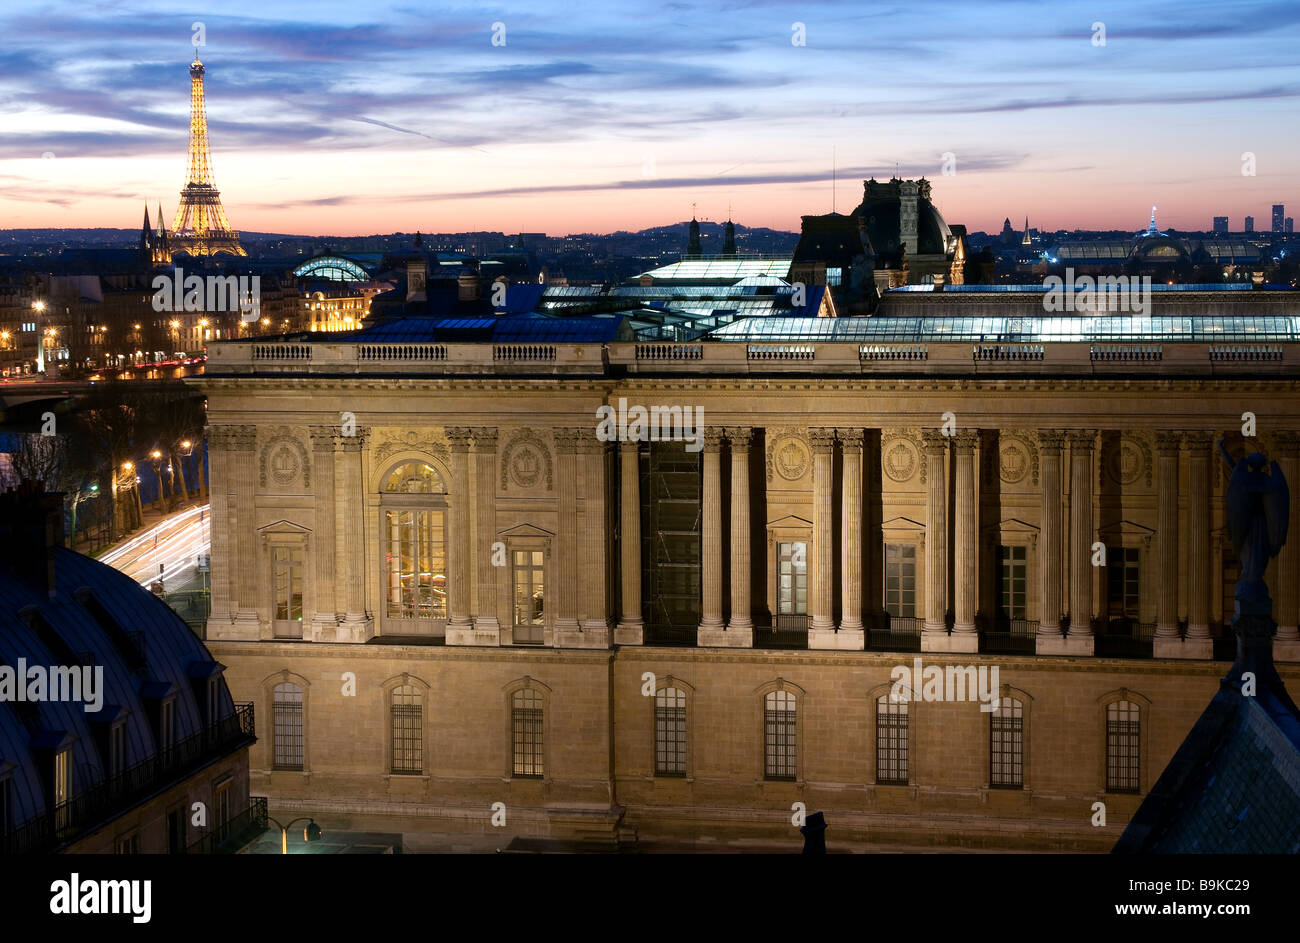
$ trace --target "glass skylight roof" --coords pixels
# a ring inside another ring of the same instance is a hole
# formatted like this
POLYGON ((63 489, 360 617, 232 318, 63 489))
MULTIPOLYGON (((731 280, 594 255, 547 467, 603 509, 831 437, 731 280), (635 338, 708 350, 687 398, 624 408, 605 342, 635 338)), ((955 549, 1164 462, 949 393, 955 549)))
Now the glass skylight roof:
POLYGON ((782 278, 788 273, 791 261, 789 257, 777 259, 705 259, 685 260, 642 273, 657 279, 691 280, 696 279, 731 279, 738 280, 757 275, 769 275, 782 278))

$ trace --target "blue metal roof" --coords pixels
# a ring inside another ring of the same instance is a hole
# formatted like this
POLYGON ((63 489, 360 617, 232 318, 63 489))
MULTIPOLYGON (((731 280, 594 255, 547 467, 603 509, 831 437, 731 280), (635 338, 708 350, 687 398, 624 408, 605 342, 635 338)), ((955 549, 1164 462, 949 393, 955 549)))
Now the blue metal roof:
POLYGON ((438 318, 416 317, 400 318, 347 334, 319 335, 313 338, 319 342, 346 341, 362 343, 408 342, 477 342, 601 343, 613 340, 616 336, 623 319, 621 315, 559 317, 530 313, 481 318, 438 318))

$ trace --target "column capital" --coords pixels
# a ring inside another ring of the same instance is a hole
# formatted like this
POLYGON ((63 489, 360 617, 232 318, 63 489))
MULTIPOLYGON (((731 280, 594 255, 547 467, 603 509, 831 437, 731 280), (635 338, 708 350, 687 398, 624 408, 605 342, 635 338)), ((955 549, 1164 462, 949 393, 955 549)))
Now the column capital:
POLYGON ((337 440, 342 451, 354 453, 361 452, 366 445, 369 434, 369 430, 363 427, 357 427, 354 431, 354 435, 340 435, 337 440))
POLYGON ((947 449, 951 437, 943 434, 939 429, 923 429, 921 435, 924 448, 926 452, 931 454, 943 452, 947 449))
POLYGON ((1066 434, 1063 430, 1057 429, 1041 429, 1037 431, 1038 444, 1041 450, 1046 451, 1052 450, 1057 451, 1061 450, 1065 443, 1066 434))
POLYGON ((476 452, 490 452, 496 449, 498 438, 497 427, 476 427, 469 430, 471 442, 476 452))
POLYGON ((253 451, 256 441, 256 426, 248 424, 224 424, 207 426, 206 435, 210 445, 229 451, 253 451))
POLYGON ((726 430, 722 427, 709 426, 703 430, 703 435, 704 449, 709 452, 716 452, 720 451, 723 440, 727 437, 726 430))
POLYGON ((580 450, 584 441, 593 435, 592 431, 586 428, 566 427, 560 427, 553 430, 554 439, 558 452, 565 453, 572 453, 580 450))
POLYGON ((865 434, 863 429, 857 428, 853 429, 837 429, 837 437, 845 449, 861 450, 864 444, 865 434))
POLYGON ((976 446, 980 443, 980 435, 978 430, 966 429, 968 430, 960 430, 953 438, 958 454, 972 455, 976 446))
POLYGON ((1204 451, 1212 447, 1215 441, 1215 435, 1211 432, 1196 430, 1183 432, 1183 440, 1189 450, 1195 457, 1200 457, 1197 450, 1204 451))
POLYGON ((808 429, 808 437, 812 450, 816 454, 833 454, 835 439, 835 430, 831 428, 815 428, 808 429))
POLYGON ((310 425, 308 430, 314 452, 328 453, 333 452, 340 436, 338 427, 325 425, 310 425))
POLYGON ((639 442, 636 440, 623 440, 618 443, 618 450, 621 455, 635 457, 639 451, 639 442))
POLYGON ((1300 450, 1300 432, 1285 430, 1280 430, 1274 433, 1274 441, 1277 452, 1290 456, 1295 456, 1300 450))
POLYGON ((1091 450, 1095 448, 1096 442, 1097 430, 1083 429, 1085 430, 1069 430, 1065 432, 1066 439, 1072 450, 1091 450))
POLYGON ((586 455, 600 455, 611 451, 612 442, 602 440, 594 437, 586 436, 579 440, 577 448, 580 453, 586 455))
POLYGON ((753 438, 753 429, 749 427, 729 427, 724 431, 733 452, 748 452, 753 438))
POLYGON ((1180 431, 1158 430, 1153 433, 1157 454, 1167 455, 1171 453, 1177 454, 1181 448, 1185 434, 1180 431))
POLYGON ((472 430, 468 427, 446 427, 446 433, 452 452, 467 452, 469 448, 471 433, 472 430))

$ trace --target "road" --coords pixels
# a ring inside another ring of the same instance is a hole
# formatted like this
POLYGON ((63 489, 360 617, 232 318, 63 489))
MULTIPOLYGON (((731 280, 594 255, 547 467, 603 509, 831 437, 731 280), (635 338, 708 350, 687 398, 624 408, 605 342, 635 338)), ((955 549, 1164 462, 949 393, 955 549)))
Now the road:
POLYGON ((204 504, 178 512, 118 545, 97 559, 124 572, 146 589, 159 577, 159 563, 163 566, 162 577, 168 592, 189 588, 199 588, 202 576, 197 572, 197 558, 210 552, 210 522, 209 505, 204 504))

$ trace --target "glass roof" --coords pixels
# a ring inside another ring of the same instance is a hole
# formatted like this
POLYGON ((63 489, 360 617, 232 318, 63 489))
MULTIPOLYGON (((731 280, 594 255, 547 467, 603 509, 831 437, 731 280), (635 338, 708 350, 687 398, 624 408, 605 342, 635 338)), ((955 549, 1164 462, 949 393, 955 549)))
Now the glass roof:
POLYGON ((770 275, 782 278, 788 273, 791 262, 789 257, 775 259, 701 259, 685 260, 642 273, 657 279, 731 279, 738 280, 757 275, 770 275))
MULTIPOLYGON (((947 285, 942 288, 943 294, 1014 293, 1044 293, 1049 289, 1041 283, 1025 284, 973 285, 947 285)), ((1250 291, 1254 287, 1248 282, 1228 283, 1176 284, 1153 283, 1149 286, 1153 292, 1208 291, 1250 291)), ((935 292, 935 286, 931 284, 903 285, 889 290, 888 293, 901 292, 935 292)), ((1081 290, 1077 285, 1075 290, 1081 290)))
POLYGON ((1089 342, 1096 341, 1187 342, 1300 341, 1300 318, 1283 316, 1201 317, 1145 317, 1129 315, 1104 315, 1092 317, 1072 316, 1023 318, 987 317, 930 317, 806 318, 776 317, 739 319, 709 335, 716 340, 751 342, 821 341, 896 342, 1089 342))

